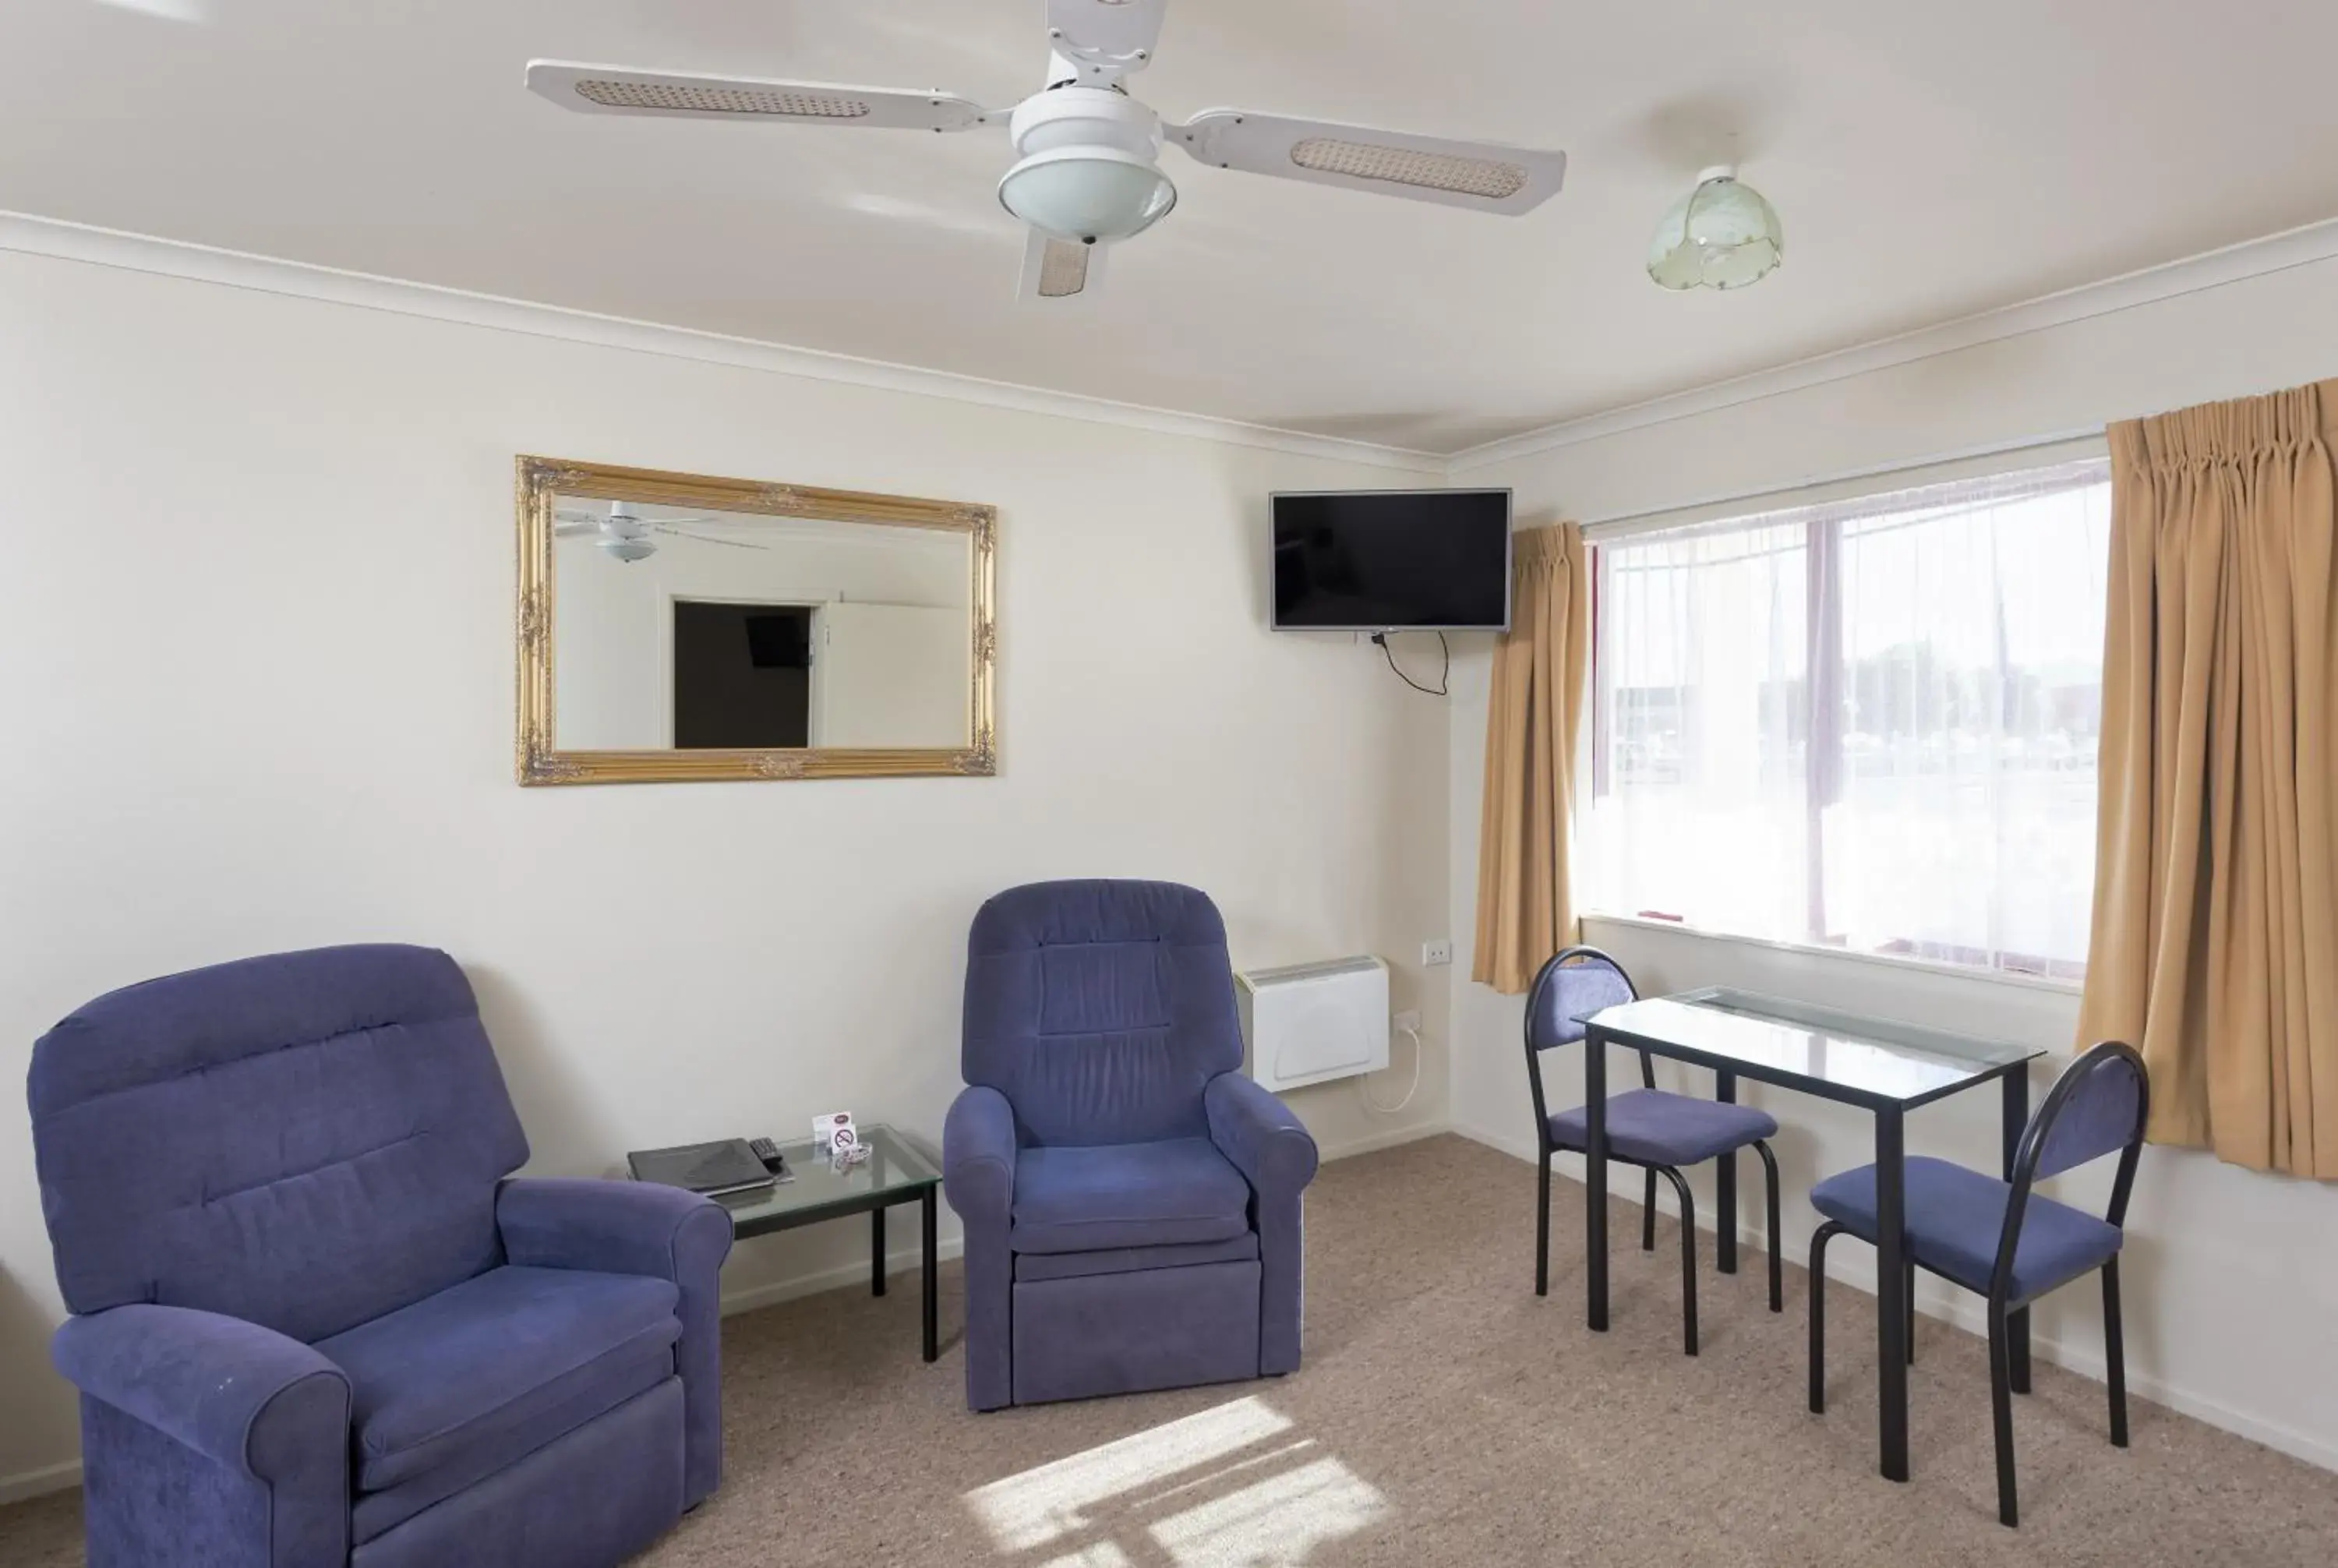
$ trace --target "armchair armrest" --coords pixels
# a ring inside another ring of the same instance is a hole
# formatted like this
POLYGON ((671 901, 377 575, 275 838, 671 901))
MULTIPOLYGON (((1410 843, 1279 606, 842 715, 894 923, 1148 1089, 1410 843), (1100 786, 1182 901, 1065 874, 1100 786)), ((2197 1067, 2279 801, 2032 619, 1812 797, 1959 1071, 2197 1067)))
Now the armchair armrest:
POLYGON ((963 1089, 947 1114, 943 1137, 944 1190, 963 1227, 966 1299, 967 1391, 969 1407, 979 1412, 1012 1404, 1011 1349, 1013 1267, 1009 1243, 1017 1145, 1012 1105, 998 1090, 979 1085, 963 1089))
POLYGON ((1260 1371, 1267 1376, 1287 1373, 1300 1365, 1303 1309, 1303 1191, 1320 1163, 1316 1143, 1294 1114, 1276 1097, 1240 1073, 1226 1073, 1211 1079, 1203 1090, 1204 1111, 1212 1141, 1249 1182, 1253 1193, 1252 1216, 1259 1236, 1261 1268, 1260 1371))
POLYGON ((663 1278, 679 1284, 713 1277, 732 1248, 732 1231, 728 1213, 712 1199, 659 1183, 583 1179, 512 1178, 498 1189, 496 1214, 509 1262, 516 1265, 576 1269, 663 1278))
POLYGON ((1211 1080, 1204 1089, 1204 1108, 1212 1141, 1261 1195, 1297 1194, 1311 1181, 1320 1162, 1315 1142, 1295 1115, 1274 1095, 1239 1073, 1224 1073, 1211 1080))
POLYGON ((954 1210, 968 1224, 987 1220, 1004 1225, 1011 1213, 1017 1149, 1012 1108, 1001 1092, 986 1086, 970 1086, 960 1093, 947 1115, 943 1135, 945 1190, 954 1210))
POLYGON ((720 1271, 734 1240, 729 1211, 710 1198, 656 1183, 614 1180, 511 1178, 497 1189, 496 1215, 507 1259, 511 1264, 647 1276, 670 1280, 679 1289, 677 1313, 683 1332, 676 1348, 676 1368, 684 1385, 684 1504, 693 1507, 718 1486, 722 1465, 720 1406, 720 1271))
POLYGON ((153 1304, 133 1304, 66 1319, 54 1337, 51 1357, 61 1373, 81 1391, 169 1436, 185 1447, 256 1480, 271 1484, 293 1475, 305 1455, 318 1452, 345 1454, 349 1446, 350 1392, 346 1374, 320 1352, 275 1330, 221 1314, 153 1304))

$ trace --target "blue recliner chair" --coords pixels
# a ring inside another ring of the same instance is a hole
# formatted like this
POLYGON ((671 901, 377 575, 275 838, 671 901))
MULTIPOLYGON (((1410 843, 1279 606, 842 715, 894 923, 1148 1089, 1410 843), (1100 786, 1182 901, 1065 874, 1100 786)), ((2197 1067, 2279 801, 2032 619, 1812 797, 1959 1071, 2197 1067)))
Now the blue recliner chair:
POLYGON ((965 1229, 968 1403, 973 1410, 1254 1377, 1295 1370, 1302 1356, 1302 1193, 1318 1166, 1314 1141, 1282 1102, 1240 1073, 1243 1049, 1223 920, 1204 894, 1170 883, 1088 880, 1033 884, 995 896, 977 912, 969 937, 961 1061, 968 1087, 948 1112, 944 1133, 945 1190, 965 1229))
POLYGON ((69 1318, 53 1342, 55 1364, 81 1391, 88 1560, 93 1568, 201 1563, 273 1568, 598 1568, 640 1551, 717 1485, 721 1469, 717 1275, 732 1237, 721 1206, 674 1189, 618 1181, 506 1179, 528 1152, 464 974, 443 952, 378 945, 323 949, 225 964, 113 992, 68 1017, 35 1045, 28 1088, 43 1203, 69 1318))

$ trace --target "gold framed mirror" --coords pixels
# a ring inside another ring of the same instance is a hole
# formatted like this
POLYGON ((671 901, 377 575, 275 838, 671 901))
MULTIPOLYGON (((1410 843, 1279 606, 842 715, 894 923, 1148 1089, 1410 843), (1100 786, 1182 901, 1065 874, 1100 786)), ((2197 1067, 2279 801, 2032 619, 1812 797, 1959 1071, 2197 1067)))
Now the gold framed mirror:
POLYGON ((993 507, 521 456, 516 461, 517 781, 535 785, 995 774, 996 514, 993 507))

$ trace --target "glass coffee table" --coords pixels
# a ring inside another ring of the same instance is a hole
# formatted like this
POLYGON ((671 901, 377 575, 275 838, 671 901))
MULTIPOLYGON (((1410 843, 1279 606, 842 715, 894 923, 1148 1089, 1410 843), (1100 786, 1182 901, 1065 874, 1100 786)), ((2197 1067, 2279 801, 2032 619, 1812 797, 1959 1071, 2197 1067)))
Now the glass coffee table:
POLYGON ((937 1223, 940 1171, 887 1124, 857 1129, 870 1152, 865 1161, 838 1171, 810 1138, 781 1145, 792 1180, 771 1188, 718 1198, 731 1215, 736 1238, 746 1239, 868 1211, 871 1221, 871 1294, 886 1294, 886 1210, 916 1201, 921 1210, 923 1358, 928 1363, 938 1358, 937 1299, 937 1223))

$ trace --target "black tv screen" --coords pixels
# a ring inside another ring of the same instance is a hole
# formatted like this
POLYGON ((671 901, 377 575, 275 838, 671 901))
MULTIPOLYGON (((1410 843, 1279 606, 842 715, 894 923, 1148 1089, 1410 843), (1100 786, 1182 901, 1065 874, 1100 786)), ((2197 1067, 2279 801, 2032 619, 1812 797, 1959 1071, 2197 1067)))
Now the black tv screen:
POLYGON ((1511 495, 1507 489, 1277 494, 1271 498, 1276 630, 1508 630, 1509 611, 1511 495))

